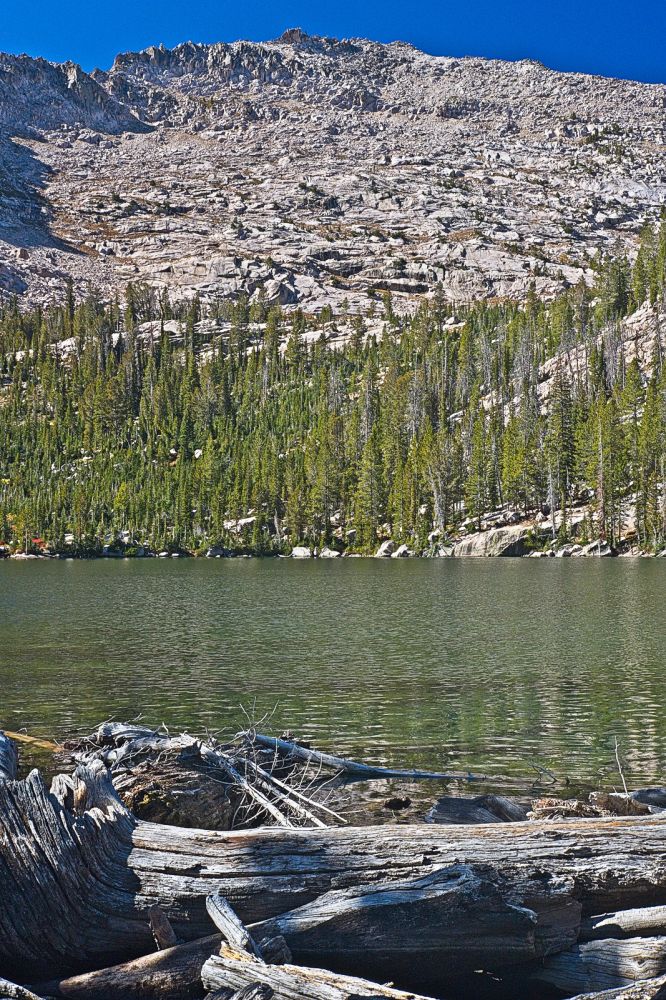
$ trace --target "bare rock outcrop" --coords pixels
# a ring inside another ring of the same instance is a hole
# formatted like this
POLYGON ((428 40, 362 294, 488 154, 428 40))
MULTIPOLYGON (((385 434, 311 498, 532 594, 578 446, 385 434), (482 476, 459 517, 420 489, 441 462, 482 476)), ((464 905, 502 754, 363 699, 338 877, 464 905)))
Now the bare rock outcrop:
POLYGON ((593 256, 620 245, 631 254, 644 221, 655 218, 666 199, 663 145, 666 134, 666 86, 555 72, 534 61, 509 62, 429 56, 406 44, 320 38, 295 29, 272 42, 155 47, 118 56, 110 70, 86 73, 73 63, 58 65, 23 56, 0 56, 0 266, 13 267, 11 288, 0 282, 0 294, 16 291, 37 303, 62 292, 70 275, 82 293, 90 282, 110 296, 139 280, 182 299, 198 294, 204 303, 243 294, 291 309, 321 310, 326 304, 360 313, 381 291, 391 291, 397 309, 406 309, 439 286, 453 302, 493 296, 523 298, 532 283, 546 297, 581 280, 591 281, 593 256), (16 248, 27 246, 31 256, 17 259, 16 248))

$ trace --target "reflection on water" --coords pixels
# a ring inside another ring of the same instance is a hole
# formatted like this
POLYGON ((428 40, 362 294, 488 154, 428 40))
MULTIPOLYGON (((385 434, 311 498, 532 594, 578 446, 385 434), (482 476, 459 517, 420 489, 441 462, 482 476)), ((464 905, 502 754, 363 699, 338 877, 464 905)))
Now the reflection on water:
POLYGON ((326 747, 374 761, 447 768, 469 768, 534 777, 533 765, 546 766, 575 780, 614 782, 614 742, 617 737, 631 784, 662 781, 665 751, 666 561, 640 560, 345 561, 300 563, 283 560, 152 560, 0 564, 0 725, 46 736, 85 731, 109 715, 124 719, 142 713, 147 721, 181 727, 235 731, 243 722, 242 708, 257 718, 270 713, 269 729, 288 727, 326 747))

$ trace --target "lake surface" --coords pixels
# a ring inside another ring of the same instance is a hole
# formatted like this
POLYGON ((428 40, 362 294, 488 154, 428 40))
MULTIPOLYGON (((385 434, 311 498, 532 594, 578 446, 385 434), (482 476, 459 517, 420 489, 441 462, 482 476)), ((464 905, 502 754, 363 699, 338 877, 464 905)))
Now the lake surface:
POLYGON ((46 737, 88 732, 104 718, 135 718, 179 728, 237 731, 246 713, 274 734, 288 728, 320 746, 375 762, 509 773, 529 784, 540 765, 576 782, 619 784, 614 749, 617 737, 629 785, 666 780, 666 560, 452 560, 296 562, 287 560, 178 560, 0 562, 0 726, 46 737))

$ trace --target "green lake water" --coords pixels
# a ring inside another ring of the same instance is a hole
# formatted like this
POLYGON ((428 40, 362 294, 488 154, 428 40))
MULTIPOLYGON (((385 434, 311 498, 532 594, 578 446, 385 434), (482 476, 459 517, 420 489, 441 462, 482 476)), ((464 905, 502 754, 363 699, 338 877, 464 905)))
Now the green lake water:
POLYGON ((375 762, 511 774, 529 784, 540 765, 576 782, 619 784, 614 749, 617 737, 629 785, 666 781, 666 560, 451 560, 298 562, 286 560, 180 560, 0 562, 0 726, 48 737, 87 732, 103 719, 143 716, 146 722, 180 728, 237 731, 246 713, 272 733, 287 728, 320 746, 375 762))

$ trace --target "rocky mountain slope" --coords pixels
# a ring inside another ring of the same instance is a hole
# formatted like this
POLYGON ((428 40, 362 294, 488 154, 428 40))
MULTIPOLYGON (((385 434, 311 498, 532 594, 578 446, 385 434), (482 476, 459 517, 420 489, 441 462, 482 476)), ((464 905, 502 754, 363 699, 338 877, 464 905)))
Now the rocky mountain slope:
POLYGON ((29 57, 0 56, 0 289, 38 303, 62 294, 70 274, 81 292, 89 282, 110 297, 131 281, 145 281, 187 298, 197 292, 205 302, 240 293, 314 312, 327 303, 365 310, 372 290, 391 290, 397 303, 406 305, 441 282, 447 296, 456 301, 495 296, 523 297, 532 281, 543 295, 588 276, 593 256, 620 243, 630 252, 644 223, 666 205, 666 87, 552 71, 537 63, 432 57, 407 45, 316 38, 294 29, 274 42, 161 47, 118 56, 109 72, 87 74, 73 64, 55 65, 29 57))

